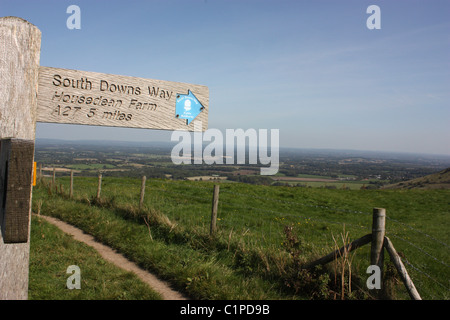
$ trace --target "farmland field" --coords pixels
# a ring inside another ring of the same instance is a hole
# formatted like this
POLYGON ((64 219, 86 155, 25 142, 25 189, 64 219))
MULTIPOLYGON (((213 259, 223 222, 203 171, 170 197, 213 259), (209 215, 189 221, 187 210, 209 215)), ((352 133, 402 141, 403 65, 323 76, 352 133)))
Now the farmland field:
MULTIPOLYGON (((387 208, 387 233, 400 255, 423 299, 449 299, 449 207, 450 192, 446 190, 357 190, 283 187, 200 181, 179 181, 159 179, 147 179, 144 205, 139 209, 140 179, 103 177, 101 199, 96 199, 97 178, 76 177, 74 181, 74 198, 68 198, 69 177, 60 177, 54 187, 48 181, 38 184, 33 193, 33 210, 62 219, 79 227, 170 282, 190 297, 198 299, 366 299, 373 298, 365 286, 370 246, 365 246, 352 253, 351 289, 346 282, 339 282, 336 265, 332 263, 314 273, 307 281, 299 282, 305 275, 299 272, 299 263, 309 262, 334 250, 336 245, 342 245, 341 236, 346 235, 353 240, 371 232, 372 212, 373 207, 387 208), (214 183, 220 185, 217 232, 212 238, 209 234, 210 227, 212 192, 214 183), (339 295, 344 286, 345 295, 339 295)), ((385 261, 391 283, 390 298, 409 299, 407 294, 386 257, 385 261)))

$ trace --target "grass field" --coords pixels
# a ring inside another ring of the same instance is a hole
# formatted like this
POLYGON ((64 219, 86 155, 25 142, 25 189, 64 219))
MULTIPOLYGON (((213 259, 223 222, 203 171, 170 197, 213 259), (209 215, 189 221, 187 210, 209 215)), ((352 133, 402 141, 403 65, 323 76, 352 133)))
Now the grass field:
MULTIPOLYGON (((154 179, 147 181, 144 207, 139 209, 140 179, 103 178, 101 199, 96 201, 97 178, 75 177, 73 200, 67 197, 69 178, 58 178, 58 189, 41 184, 33 191, 33 210, 57 217, 79 227, 175 285, 189 296, 196 299, 312 299, 371 299, 370 294, 364 286, 368 276, 365 271, 369 264, 369 245, 359 249, 352 255, 351 292, 349 286, 349 273, 344 274, 344 282, 340 278, 337 264, 330 264, 307 275, 299 270, 299 265, 317 258, 334 250, 336 243, 342 246, 341 235, 347 235, 353 240, 371 232, 372 207, 382 207, 387 209, 387 233, 403 260, 419 292, 424 299, 449 299, 449 237, 448 233, 450 194, 448 190, 337 190, 246 185, 239 183, 221 183, 217 226, 218 232, 213 238, 209 235, 213 182, 158 180, 154 179), (343 286, 346 294, 341 295, 343 286)), ((406 292, 386 258, 392 298, 408 299, 406 292)))
POLYGON ((367 187, 371 181, 379 181, 375 179, 362 181, 360 180, 352 180, 357 177, 350 175, 342 175, 337 178, 334 178, 330 176, 324 176, 304 174, 299 174, 295 177, 287 176, 279 173, 272 178, 277 182, 285 183, 294 186, 299 184, 305 187, 320 188, 346 189, 355 190, 361 189, 363 187, 367 187), (345 180, 338 180, 343 179, 345 180))

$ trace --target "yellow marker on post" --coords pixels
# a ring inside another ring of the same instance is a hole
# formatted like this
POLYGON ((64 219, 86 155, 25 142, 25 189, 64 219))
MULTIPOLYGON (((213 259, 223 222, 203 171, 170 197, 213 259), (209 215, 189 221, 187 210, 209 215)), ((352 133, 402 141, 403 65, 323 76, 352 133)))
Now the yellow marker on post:
POLYGON ((33 186, 36 186, 36 178, 37 164, 35 161, 33 164, 33 186))

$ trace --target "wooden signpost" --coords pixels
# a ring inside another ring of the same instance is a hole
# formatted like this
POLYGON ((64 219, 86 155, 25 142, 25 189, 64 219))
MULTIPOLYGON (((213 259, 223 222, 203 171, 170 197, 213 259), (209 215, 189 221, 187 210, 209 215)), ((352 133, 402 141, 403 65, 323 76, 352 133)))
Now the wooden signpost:
POLYGON ((41 37, 41 31, 29 22, 17 17, 2 17, 0 21, 0 220, 1 227, 0 238, 0 299, 28 299, 29 229, 31 218, 32 176, 34 161, 34 147, 36 122, 170 130, 183 130, 194 131, 194 121, 201 121, 203 132, 208 127, 209 91, 206 86, 74 70, 70 70, 39 66, 41 37))
POLYGON ((37 112, 37 122, 44 122, 104 126, 170 130, 176 130, 183 129, 193 131, 193 123, 186 125, 186 120, 177 115, 176 111, 177 99, 192 92, 204 108, 195 118, 202 121, 202 129, 207 130, 208 114, 209 90, 205 86, 165 81, 122 76, 75 70, 60 69, 47 67, 39 67, 39 88, 37 112))
POLYGON ((38 80, 41 36, 41 32, 34 26, 23 19, 12 17, 0 18, 0 143, 2 163, 0 169, 0 197, 2 201, 0 208, 1 227, 0 238, 0 299, 28 299, 29 237, 29 228, 31 208, 31 191, 32 185, 31 174, 33 166, 38 80), (22 144, 28 145, 25 149, 20 148, 22 144))

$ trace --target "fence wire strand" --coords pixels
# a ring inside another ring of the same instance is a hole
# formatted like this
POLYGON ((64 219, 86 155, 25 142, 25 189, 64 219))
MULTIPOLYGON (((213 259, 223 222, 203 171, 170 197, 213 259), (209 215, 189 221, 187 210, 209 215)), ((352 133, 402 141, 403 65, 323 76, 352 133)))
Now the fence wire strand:
MULTIPOLYGON (((372 214, 364 211, 331 207, 325 205, 271 198, 237 192, 224 188, 220 190, 221 196, 219 202, 219 213, 223 214, 232 210, 231 208, 236 208, 239 210, 249 210, 267 215, 272 215, 278 217, 289 217, 293 219, 305 219, 319 223, 349 226, 356 229, 370 229, 370 226, 365 226, 336 221, 332 221, 302 214, 292 213, 288 213, 270 209, 280 203, 290 207, 295 206, 326 210, 336 213, 338 212, 367 215, 367 216, 372 214), (245 199, 252 199, 260 201, 264 208, 261 208, 250 205, 237 204, 234 200, 239 197, 245 199), (231 197, 222 197, 226 194, 231 197)), ((176 183, 177 187, 183 188, 187 187, 200 190, 202 191, 194 195, 178 190, 174 190, 173 185, 175 184, 170 184, 170 188, 166 188, 166 183, 161 183, 159 187, 153 186, 149 188, 151 191, 158 191, 174 195, 177 199, 191 200, 193 199, 205 205, 209 203, 212 199, 212 187, 205 187, 196 185, 181 183, 176 183)), ((401 237, 394 232, 387 232, 385 233, 405 243, 415 250, 425 255, 444 267, 449 268, 450 265, 429 253, 424 249, 412 242, 401 237)), ((401 225, 413 231, 426 237, 436 243, 447 248, 450 248, 449 244, 392 217, 386 216, 388 220, 401 225)), ((401 258, 404 263, 436 284, 447 291, 450 291, 450 288, 432 277, 428 273, 413 265, 407 258, 401 258)), ((261 224, 269 223, 269 233, 268 237, 271 238, 272 228, 273 221, 263 221, 261 224)), ((261 241, 266 240, 267 235, 263 235, 263 228, 261 228, 261 241)), ((432 294, 428 293, 429 296, 435 298, 432 294)), ((240 216, 244 219, 243 215, 240 216)))

